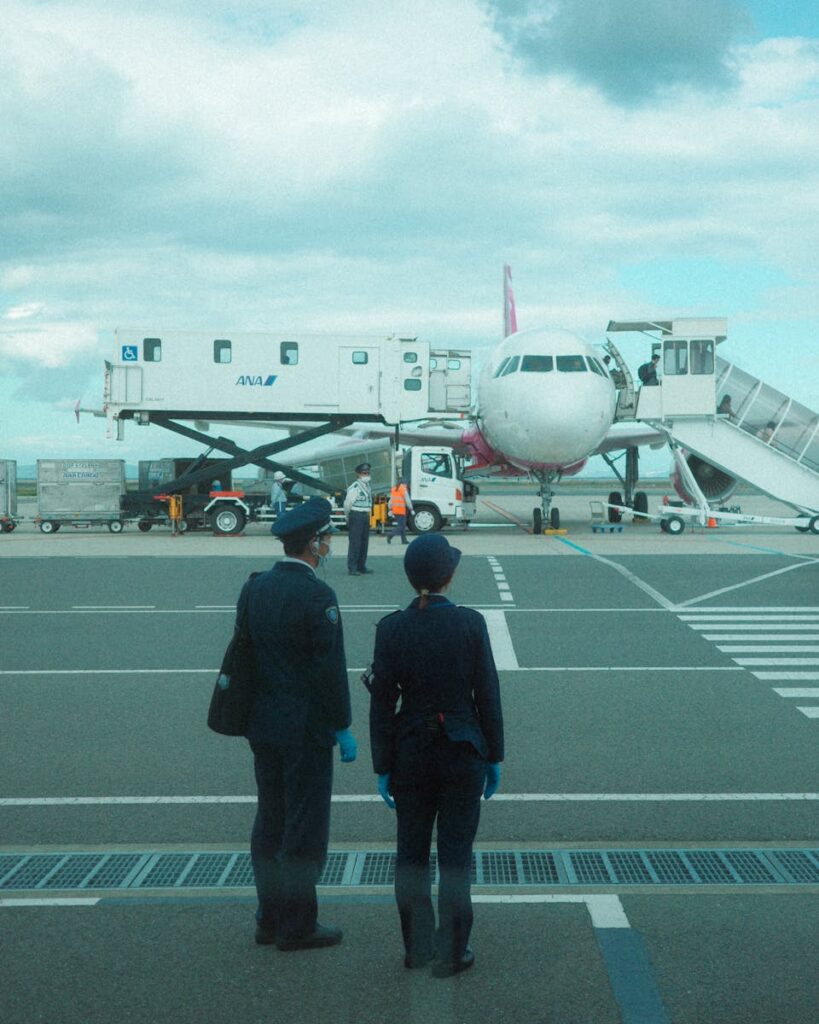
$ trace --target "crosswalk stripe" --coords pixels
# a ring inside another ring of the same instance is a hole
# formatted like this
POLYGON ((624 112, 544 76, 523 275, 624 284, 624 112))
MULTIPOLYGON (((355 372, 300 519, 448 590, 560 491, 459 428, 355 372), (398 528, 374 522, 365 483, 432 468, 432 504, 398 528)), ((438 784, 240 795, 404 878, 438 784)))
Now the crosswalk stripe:
POLYGON ((725 653, 819 653, 819 646, 813 645, 729 645, 718 646, 719 650, 725 653))
POLYGON ((819 688, 815 687, 804 687, 800 688, 774 688, 774 692, 785 698, 815 698, 819 699, 819 688))
POLYGON ((819 659, 815 658, 734 658, 735 663, 742 666, 751 666, 755 665, 764 666, 807 666, 819 665, 819 659))
POLYGON ((685 622, 694 623, 721 623, 744 622, 771 622, 775 621, 790 622, 819 622, 819 614, 789 614, 771 613, 769 614, 720 614, 698 615, 681 615, 680 619, 685 622))
POLYGON ((702 638, 708 640, 716 642, 747 641, 760 642, 780 641, 784 642, 803 641, 819 641, 819 633, 811 634, 790 634, 784 633, 756 634, 734 633, 718 633, 716 634, 702 634, 702 638))
POLYGON ((753 674, 756 678, 762 681, 800 681, 819 680, 819 671, 754 671, 753 674))
POLYGON ((808 718, 819 718, 819 706, 798 706, 797 710, 804 714, 808 718))

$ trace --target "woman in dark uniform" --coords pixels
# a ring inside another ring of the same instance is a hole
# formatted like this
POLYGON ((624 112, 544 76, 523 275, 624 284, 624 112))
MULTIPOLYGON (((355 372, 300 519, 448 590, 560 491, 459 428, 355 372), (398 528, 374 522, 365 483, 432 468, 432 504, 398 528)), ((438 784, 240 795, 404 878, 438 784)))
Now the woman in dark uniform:
POLYGON ((470 890, 472 844, 478 827, 481 795, 488 800, 497 790, 503 753, 503 724, 498 679, 484 618, 474 610, 456 606, 444 596, 461 555, 440 533, 419 537, 409 545, 403 561, 408 580, 419 595, 406 609, 381 619, 377 628, 371 685, 370 731, 374 767, 382 799, 397 810, 397 853, 395 890, 405 948, 405 967, 421 967, 434 960, 433 974, 444 977, 471 968, 475 958, 468 944, 473 918, 470 890), (431 896, 429 862, 432 830, 436 821, 439 882, 437 934, 431 896))

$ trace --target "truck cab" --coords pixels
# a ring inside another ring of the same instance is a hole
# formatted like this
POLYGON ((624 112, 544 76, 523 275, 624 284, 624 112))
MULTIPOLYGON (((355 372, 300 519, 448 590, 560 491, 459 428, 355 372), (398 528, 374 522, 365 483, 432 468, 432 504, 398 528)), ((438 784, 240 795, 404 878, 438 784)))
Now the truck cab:
POLYGON ((478 490, 476 486, 462 479, 463 466, 454 451, 447 447, 412 446, 405 451, 402 462, 402 475, 407 481, 414 509, 410 524, 414 532, 421 533, 437 531, 451 522, 467 525, 476 514, 475 501, 478 490))

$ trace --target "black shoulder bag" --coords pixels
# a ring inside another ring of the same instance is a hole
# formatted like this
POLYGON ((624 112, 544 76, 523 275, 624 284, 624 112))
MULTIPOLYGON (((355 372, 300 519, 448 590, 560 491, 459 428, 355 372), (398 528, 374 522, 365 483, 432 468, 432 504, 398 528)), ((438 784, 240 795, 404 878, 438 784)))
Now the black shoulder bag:
MULTIPOLYGON (((245 736, 250 710, 258 689, 258 675, 249 627, 250 588, 249 587, 242 613, 226 649, 211 699, 207 719, 207 726, 216 733, 229 736, 245 736)), ((250 577, 251 581, 259 573, 254 573, 250 577)))

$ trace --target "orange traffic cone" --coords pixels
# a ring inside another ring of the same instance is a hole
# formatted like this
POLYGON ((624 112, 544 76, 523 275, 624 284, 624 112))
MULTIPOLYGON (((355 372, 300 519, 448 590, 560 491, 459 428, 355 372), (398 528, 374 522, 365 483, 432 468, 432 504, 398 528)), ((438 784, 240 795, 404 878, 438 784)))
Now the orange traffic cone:
POLYGON ((708 519, 707 526, 709 528, 717 528, 718 524, 715 518, 712 517, 708 519))

